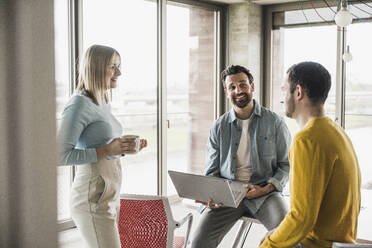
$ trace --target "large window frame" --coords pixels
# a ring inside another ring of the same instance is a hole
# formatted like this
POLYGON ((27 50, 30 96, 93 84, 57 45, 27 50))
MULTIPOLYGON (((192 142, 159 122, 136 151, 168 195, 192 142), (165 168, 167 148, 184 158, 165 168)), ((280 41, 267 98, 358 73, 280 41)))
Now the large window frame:
MULTIPOLYGON (((223 89, 220 83, 220 78, 219 73, 226 63, 226 48, 227 34, 226 30, 227 18, 227 4, 212 3, 200 1, 188 0, 175 0, 171 1, 163 0, 147 0, 157 2, 157 52, 158 56, 157 61, 157 128, 158 143, 157 164, 157 194, 162 196, 167 195, 167 167, 166 134, 168 125, 166 114, 166 57, 166 8, 167 4, 186 6, 193 6, 215 11, 215 35, 216 39, 215 50, 215 62, 214 66, 215 76, 214 80, 215 84, 214 93, 215 104, 214 109, 214 117, 216 118, 224 113, 225 107, 225 103, 223 89)), ((75 63, 83 53, 82 42, 82 22, 83 10, 82 6, 83 0, 68 0, 69 30, 69 52, 70 84, 70 94, 72 94, 77 82, 77 75, 78 69, 75 63)), ((67 220, 59 223, 59 230, 62 231, 75 227, 73 220, 67 220)), ((71 167, 71 185, 75 174, 75 167, 71 167)))

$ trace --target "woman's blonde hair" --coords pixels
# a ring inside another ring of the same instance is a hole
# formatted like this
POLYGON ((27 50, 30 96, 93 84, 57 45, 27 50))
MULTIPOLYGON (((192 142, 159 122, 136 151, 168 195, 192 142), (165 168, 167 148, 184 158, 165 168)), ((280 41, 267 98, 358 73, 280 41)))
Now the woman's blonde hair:
POLYGON ((98 105, 103 99, 108 104, 108 91, 110 88, 109 82, 106 82, 107 69, 112 58, 116 53, 120 58, 120 54, 113 48, 107 46, 97 45, 93 45, 86 50, 86 51, 83 59, 80 66, 78 83, 75 90, 78 93, 84 94, 92 99, 94 103, 98 105))

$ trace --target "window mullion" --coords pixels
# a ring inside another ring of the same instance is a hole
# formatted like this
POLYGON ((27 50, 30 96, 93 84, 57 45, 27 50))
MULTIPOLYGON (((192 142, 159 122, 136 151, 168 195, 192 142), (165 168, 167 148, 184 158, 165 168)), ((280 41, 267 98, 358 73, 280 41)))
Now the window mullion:
POLYGON ((166 141, 167 133, 167 112, 166 105, 167 107, 166 80, 166 8, 167 0, 159 0, 158 3, 158 58, 158 112, 158 127, 157 132, 158 136, 157 177, 157 194, 167 196, 167 145, 166 141))
POLYGON ((342 58, 342 56, 346 48, 346 28, 336 27, 338 28, 337 37, 337 52, 336 85, 336 103, 335 120, 341 127, 345 128, 345 94, 346 72, 346 65, 342 58))

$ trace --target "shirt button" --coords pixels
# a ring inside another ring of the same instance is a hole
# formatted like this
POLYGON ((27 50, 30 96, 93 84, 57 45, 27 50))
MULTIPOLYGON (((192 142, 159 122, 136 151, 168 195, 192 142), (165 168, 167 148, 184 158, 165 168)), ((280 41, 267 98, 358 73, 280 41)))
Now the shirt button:
POLYGON ((236 146, 238 146, 238 143, 235 143, 236 146))
POLYGON ((235 160, 236 158, 234 155, 233 159, 235 160))

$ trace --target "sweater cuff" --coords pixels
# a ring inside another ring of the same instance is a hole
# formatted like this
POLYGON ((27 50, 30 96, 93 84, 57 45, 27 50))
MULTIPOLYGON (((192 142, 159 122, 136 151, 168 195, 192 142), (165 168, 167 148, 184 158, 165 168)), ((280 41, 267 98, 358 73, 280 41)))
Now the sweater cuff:
POLYGON ((96 149, 97 148, 90 148, 86 150, 87 152, 87 157, 92 159, 89 159, 93 161, 91 162, 98 162, 97 154, 96 149))

